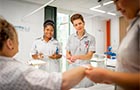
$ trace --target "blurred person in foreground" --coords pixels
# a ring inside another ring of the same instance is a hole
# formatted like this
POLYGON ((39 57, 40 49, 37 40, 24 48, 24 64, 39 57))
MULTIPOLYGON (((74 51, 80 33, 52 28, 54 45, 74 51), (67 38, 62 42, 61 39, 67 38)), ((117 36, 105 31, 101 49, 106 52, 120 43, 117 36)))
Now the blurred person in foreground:
POLYGON ((115 90, 140 90, 140 0, 114 0, 114 4, 116 5, 116 9, 121 12, 124 17, 129 21, 129 25, 127 29, 127 33, 120 45, 117 54, 117 64, 116 69, 117 71, 115 72, 104 69, 92 67, 88 70, 86 70, 86 74, 88 78, 97 83, 101 83, 116 84, 115 90))
POLYGON ((15 59, 13 57, 18 51, 18 37, 15 28, 7 21, 1 17, 0 18, 0 89, 3 90, 67 90, 71 88, 77 84, 84 78, 85 74, 85 69, 87 68, 80 66, 78 67, 70 70, 63 73, 58 73, 54 72, 52 73, 48 73, 44 71, 37 69, 31 66, 26 65, 19 62, 15 59))

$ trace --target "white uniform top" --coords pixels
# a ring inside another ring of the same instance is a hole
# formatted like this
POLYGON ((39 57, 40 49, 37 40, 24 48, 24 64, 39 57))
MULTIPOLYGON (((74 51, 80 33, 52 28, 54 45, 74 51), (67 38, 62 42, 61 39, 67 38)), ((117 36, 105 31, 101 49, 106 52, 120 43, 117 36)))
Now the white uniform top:
MULTIPOLYGON (((95 49, 95 37, 89 34, 85 31, 85 33, 81 39, 79 39, 76 33, 75 33, 71 35, 70 36, 67 43, 66 50, 69 51, 70 51, 71 55, 82 55, 86 54, 90 51, 93 51, 94 53, 95 49)), ((77 88, 84 88, 88 87, 93 86, 93 82, 86 78, 84 78, 79 84, 74 87, 77 88)), ((79 65, 90 64, 90 60, 76 60, 75 62, 69 65, 69 69, 79 66, 79 65)))
POLYGON ((40 67, 40 69, 47 70, 45 71, 52 72, 60 72, 60 62, 59 61, 61 60, 53 60, 47 57, 50 56, 55 53, 57 48, 58 48, 58 53, 61 54, 62 50, 60 45, 58 41, 53 38, 47 42, 43 39, 39 39, 35 40, 35 41, 32 46, 31 51, 31 55, 38 54, 39 53, 43 53, 44 57, 44 59, 43 60, 47 62, 47 64, 40 67))
MULTIPOLYGON (((95 37, 91 35, 86 32, 85 33, 81 39, 79 39, 76 33, 75 33, 71 35, 70 36, 67 43, 66 50, 69 51, 70 51, 71 55, 84 55, 88 53, 89 51, 93 51, 94 53, 95 49, 95 37)), ((73 63, 76 64, 90 64, 90 61, 88 60, 77 60, 73 63)), ((71 65, 73 65, 72 63, 71 65)))
MULTIPOLYGON (((121 44, 118 51, 117 58, 117 71, 122 72, 128 72, 135 73, 140 72, 140 16, 137 16, 136 18, 132 20, 128 28, 127 33, 127 34, 121 43, 121 44)), ((121 88, 117 87, 117 90, 124 90, 121 88)))
POLYGON ((61 90, 62 76, 62 74, 58 73, 52 73, 48 74, 48 73, 41 70, 39 70, 35 68, 21 63, 12 58, 11 58, 0 56, 0 90, 61 90))

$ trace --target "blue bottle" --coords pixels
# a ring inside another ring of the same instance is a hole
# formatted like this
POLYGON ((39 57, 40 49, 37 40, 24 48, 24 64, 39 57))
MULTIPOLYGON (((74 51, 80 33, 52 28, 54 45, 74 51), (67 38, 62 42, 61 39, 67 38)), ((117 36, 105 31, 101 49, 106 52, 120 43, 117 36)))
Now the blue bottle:
POLYGON ((57 46, 56 48, 56 54, 60 53, 59 52, 59 50, 57 46))

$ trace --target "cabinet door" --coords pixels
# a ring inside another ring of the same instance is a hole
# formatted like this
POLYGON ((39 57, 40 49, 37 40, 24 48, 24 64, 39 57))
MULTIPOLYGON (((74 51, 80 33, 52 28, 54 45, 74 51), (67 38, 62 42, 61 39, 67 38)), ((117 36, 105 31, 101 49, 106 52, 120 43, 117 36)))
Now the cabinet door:
POLYGON ((124 17, 120 17, 119 20, 120 31, 118 32, 120 32, 119 36, 120 35, 119 40, 120 44, 122 40, 126 34, 127 31, 126 31, 128 24, 128 23, 124 17))
POLYGON ((58 34, 56 33, 57 31, 57 27, 56 29, 57 23, 57 8, 55 7, 50 6, 46 6, 44 10, 44 19, 46 20, 50 19, 48 20, 53 20, 55 24, 55 27, 54 38, 58 37, 56 35, 58 34))

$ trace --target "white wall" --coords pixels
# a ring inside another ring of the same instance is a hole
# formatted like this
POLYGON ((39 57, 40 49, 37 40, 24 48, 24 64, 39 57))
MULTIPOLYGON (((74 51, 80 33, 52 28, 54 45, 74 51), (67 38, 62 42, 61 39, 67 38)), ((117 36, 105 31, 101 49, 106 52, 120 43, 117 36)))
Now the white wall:
POLYGON ((117 50, 119 46, 119 18, 117 17, 115 17, 111 19, 111 42, 112 50, 113 52, 117 52, 117 50))
POLYGON ((31 47, 31 46, 33 42, 35 39, 36 38, 41 37, 43 29, 42 30, 42 25, 44 21, 44 10, 40 10, 40 11, 36 13, 31 16, 24 18, 22 18, 26 15, 39 7, 40 7, 39 5, 28 3, 15 1, 5 0, 0 0, 0 15, 1 15, 15 26, 20 26, 24 27, 24 29, 18 28, 17 29, 19 40, 19 53, 15 56, 20 60, 18 61, 25 62, 30 59, 30 53, 29 55, 31 47))
MULTIPOLYGON (((94 36, 95 36, 96 42, 96 52, 99 53, 104 53, 105 47, 105 41, 106 25, 106 20, 100 17, 88 18, 89 17, 85 18, 86 26, 87 31, 94 36)), ((112 17, 111 20, 111 37, 110 35, 111 39, 111 43, 112 49, 113 52, 117 52, 117 51, 119 44, 119 18, 117 17, 112 17)))
POLYGON ((93 17, 95 18, 85 18, 87 32, 94 36, 96 41, 96 52, 99 53, 104 53, 105 41, 105 36, 106 24, 105 20, 103 20, 97 17, 93 17))

